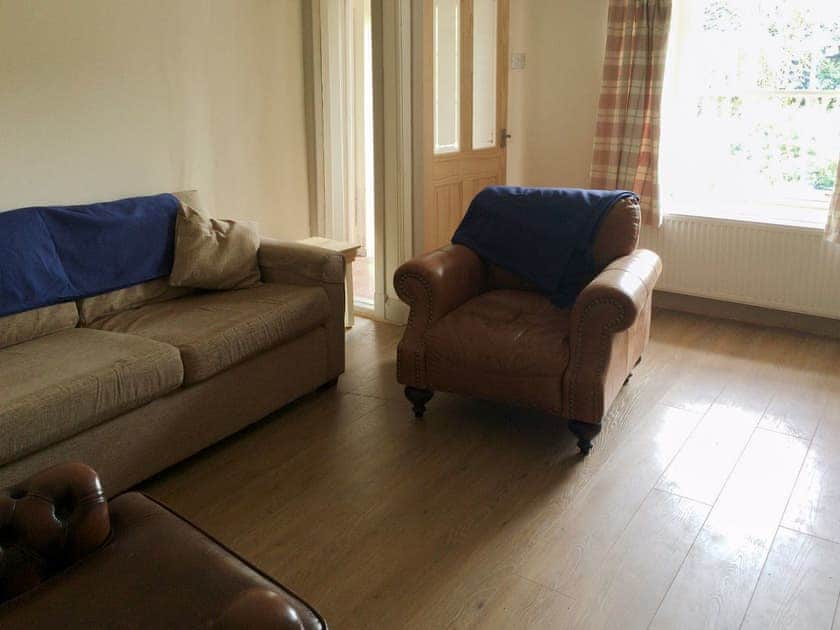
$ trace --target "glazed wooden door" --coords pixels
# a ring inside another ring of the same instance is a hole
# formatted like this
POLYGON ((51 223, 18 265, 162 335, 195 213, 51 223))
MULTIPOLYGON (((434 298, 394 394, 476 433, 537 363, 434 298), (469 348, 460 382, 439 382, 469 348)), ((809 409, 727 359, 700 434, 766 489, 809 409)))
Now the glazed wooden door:
POLYGON ((507 74, 509 19, 509 0, 425 0, 423 61, 424 105, 424 249, 428 251, 448 243, 474 195, 484 187, 505 183, 506 162, 507 74))

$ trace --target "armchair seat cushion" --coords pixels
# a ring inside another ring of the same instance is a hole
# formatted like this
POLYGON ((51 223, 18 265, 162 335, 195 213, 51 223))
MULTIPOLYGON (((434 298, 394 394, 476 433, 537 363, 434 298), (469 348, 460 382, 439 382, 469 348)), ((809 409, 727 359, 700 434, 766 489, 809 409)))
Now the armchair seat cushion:
POLYGON ((231 291, 202 293, 126 311, 95 321, 92 326, 103 330, 127 333, 166 343, 179 349, 184 367, 184 384, 190 384, 202 381, 238 363, 286 342, 295 339, 325 323, 330 316, 330 304, 325 290, 317 286, 300 286, 268 283, 249 288, 231 291))
POLYGON ((532 291, 506 289, 489 291, 469 300, 440 319, 425 334, 425 348, 427 377, 431 389, 464 393, 483 398, 531 406, 542 404, 547 400, 560 409, 560 381, 570 361, 569 334, 570 310, 554 307, 546 296, 532 291))

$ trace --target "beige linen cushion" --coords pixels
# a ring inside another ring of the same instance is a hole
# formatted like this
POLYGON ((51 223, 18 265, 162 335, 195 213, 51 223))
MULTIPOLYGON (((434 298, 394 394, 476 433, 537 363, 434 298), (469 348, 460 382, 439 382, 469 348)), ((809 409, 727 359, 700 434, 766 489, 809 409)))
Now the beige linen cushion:
POLYGON ((73 301, 39 308, 7 316, 0 318, 0 348, 4 348, 62 330, 75 327, 79 319, 76 305, 73 301))
POLYGON ((257 256, 260 240, 255 223, 212 219, 184 204, 176 219, 174 263, 169 281, 172 286, 217 290, 241 289, 259 283, 260 275, 257 256))
POLYGON ((177 389, 183 381, 183 368, 178 351, 175 347, 137 336, 105 332, 98 330, 76 328, 58 332, 0 350, 0 466, 63 440, 177 389))
POLYGON ((81 299, 77 301, 80 322, 82 326, 87 326, 99 319, 113 314, 151 304, 179 298, 195 293, 195 289, 170 286, 168 277, 157 279, 95 296, 81 299))
POLYGON ((209 292, 129 310, 99 320, 92 325, 98 329, 152 339, 179 348, 184 368, 184 383, 191 384, 207 379, 240 362, 295 339, 324 324, 331 317, 330 303, 325 290, 317 286, 301 286, 267 283, 237 291, 209 292))

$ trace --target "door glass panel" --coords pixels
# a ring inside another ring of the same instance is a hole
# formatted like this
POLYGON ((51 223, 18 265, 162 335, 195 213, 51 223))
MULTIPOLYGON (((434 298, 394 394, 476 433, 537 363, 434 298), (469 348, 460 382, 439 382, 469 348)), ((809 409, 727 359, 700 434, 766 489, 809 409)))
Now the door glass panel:
POLYGON ((434 150, 436 154, 455 152, 459 151, 460 117, 460 0, 434 0, 434 150))
POLYGON ((496 146, 496 129, 497 23, 497 0, 474 0, 473 19, 473 116, 472 145, 474 149, 490 148, 496 146))

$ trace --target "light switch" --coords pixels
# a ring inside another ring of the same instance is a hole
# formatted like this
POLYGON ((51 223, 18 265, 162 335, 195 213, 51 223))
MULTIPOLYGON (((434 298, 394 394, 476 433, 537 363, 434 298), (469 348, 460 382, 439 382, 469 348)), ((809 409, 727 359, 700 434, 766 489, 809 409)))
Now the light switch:
POLYGON ((526 64, 526 53, 511 53, 511 70, 521 70, 525 68, 526 64))

